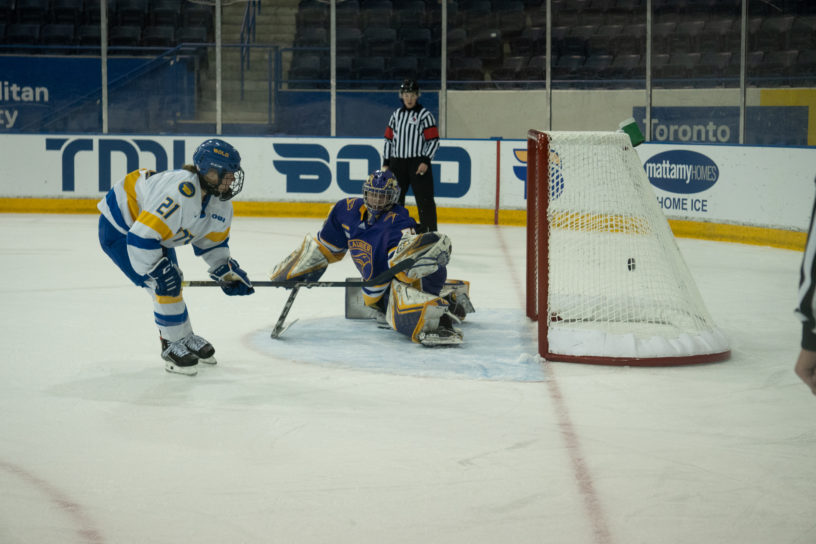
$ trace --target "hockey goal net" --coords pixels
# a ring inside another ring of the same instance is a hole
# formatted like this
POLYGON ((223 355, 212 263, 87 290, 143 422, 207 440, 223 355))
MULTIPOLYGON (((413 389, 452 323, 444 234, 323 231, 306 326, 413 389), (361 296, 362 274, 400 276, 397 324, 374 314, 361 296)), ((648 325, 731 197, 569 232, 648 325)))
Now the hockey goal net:
POLYGON ((527 316, 538 323, 539 354, 547 360, 603 364, 656 366, 714 362, 730 357, 728 341, 713 322, 681 254, 640 161, 626 134, 609 132, 546 132, 528 131, 527 210, 527 316))

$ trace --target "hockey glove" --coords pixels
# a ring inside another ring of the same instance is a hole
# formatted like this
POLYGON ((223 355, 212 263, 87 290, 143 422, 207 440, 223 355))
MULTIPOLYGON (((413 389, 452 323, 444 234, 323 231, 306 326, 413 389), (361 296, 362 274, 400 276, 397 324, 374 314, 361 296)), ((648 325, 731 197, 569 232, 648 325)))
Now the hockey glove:
POLYGON ((181 291, 182 278, 178 266, 165 256, 161 258, 151 270, 146 274, 155 281, 155 294, 159 296, 168 296, 175 297, 179 295, 181 291))
POLYGON ((254 289, 246 272, 240 268, 238 262, 230 258, 228 262, 212 269, 209 272, 211 278, 219 283, 224 293, 230 296, 240 296, 254 294, 254 289))

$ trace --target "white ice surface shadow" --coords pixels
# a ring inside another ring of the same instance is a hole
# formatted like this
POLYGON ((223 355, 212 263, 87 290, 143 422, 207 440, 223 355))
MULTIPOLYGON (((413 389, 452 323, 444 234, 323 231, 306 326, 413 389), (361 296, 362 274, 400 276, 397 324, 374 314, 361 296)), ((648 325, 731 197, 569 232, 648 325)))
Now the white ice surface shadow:
POLYGON ((379 329, 373 320, 352 320, 337 316, 299 319, 278 339, 270 339, 271 329, 257 330, 250 335, 248 343, 253 349, 273 357, 331 367, 408 376, 530 382, 545 380, 545 371, 536 354, 536 339, 534 327, 520 310, 479 308, 458 326, 464 332, 464 342, 460 346, 431 348, 412 343, 406 336, 389 329, 379 329))

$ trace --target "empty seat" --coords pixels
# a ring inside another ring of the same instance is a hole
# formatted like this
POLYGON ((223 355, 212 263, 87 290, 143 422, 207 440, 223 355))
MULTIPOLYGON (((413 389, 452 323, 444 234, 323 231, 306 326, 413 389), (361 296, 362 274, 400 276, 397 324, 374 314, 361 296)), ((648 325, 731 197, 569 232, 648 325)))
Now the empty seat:
POLYGON ((85 24, 78 27, 76 33, 77 44, 81 46, 101 46, 101 27, 97 24, 85 24))
POLYGON ((520 78, 528 81, 543 80, 546 78, 546 55, 538 55, 531 58, 526 67, 520 71, 520 78))
POLYGON ((671 54, 665 67, 663 67, 663 77, 688 79, 698 76, 697 69, 700 62, 701 54, 697 52, 676 52, 671 54))
POLYGON ((374 3, 369 3, 361 7, 359 20, 362 27, 367 27, 375 25, 390 27, 392 22, 392 9, 391 2, 387 0, 379 0, 374 3))
POLYGON ((641 66, 641 54, 621 54, 616 55, 609 69, 609 77, 613 79, 630 79, 645 76, 645 72, 641 66))
POLYGON ((697 68, 697 74, 702 77, 714 77, 729 76, 728 69, 733 54, 729 51, 707 51, 702 53, 697 68))
POLYGON ((675 34, 669 38, 669 48, 672 53, 700 51, 700 38, 704 29, 705 20, 701 19, 695 20, 688 20, 678 23, 675 34))
POLYGON ((519 36, 527 26, 527 16, 524 10, 524 4, 520 1, 507 1, 501 3, 497 10, 498 16, 498 27, 505 39, 519 36))
POLYGON ((508 40, 511 55, 516 56, 525 56, 530 57, 539 54, 543 49, 546 36, 546 30, 541 27, 526 27, 519 36, 512 38, 508 40))
POLYGON ((51 16, 54 23, 70 24, 75 25, 79 24, 82 20, 83 10, 83 0, 52 0, 51 5, 51 16))
POLYGON ((501 31, 497 29, 489 29, 481 32, 474 37, 471 44, 471 55, 480 58, 487 66, 496 66, 501 63, 503 55, 503 43, 501 31))
POLYGON ((40 25, 33 23, 11 23, 6 28, 6 35, 5 42, 11 45, 34 45, 38 43, 40 34, 40 25))
MULTIPOLYGON (((336 77, 338 84, 342 83, 343 87, 348 87, 353 77, 353 59, 349 56, 337 56, 335 65, 336 77)), ((326 67, 329 67, 329 59, 327 55, 326 57, 321 57, 321 63, 326 63, 326 67)), ((324 69, 323 64, 321 64, 321 69, 324 69)))
POLYGON ((585 56, 587 53, 587 45, 590 38, 595 35, 599 27, 595 25, 580 25, 570 29, 566 37, 562 40, 558 50, 560 55, 580 55, 585 56))
POLYGON ((72 46, 76 43, 75 28, 73 24, 57 23, 43 25, 41 29, 40 42, 43 45, 49 45, 72 46))
POLYGON ((510 56, 504 58, 501 66, 491 72, 491 79, 494 80, 508 81, 521 79, 521 72, 526 67, 529 60, 528 56, 510 56))
POLYGON ((156 47, 169 48, 175 45, 175 27, 168 25, 151 25, 144 28, 142 35, 142 45, 146 47, 156 47))
POLYGON ((759 49, 768 51, 773 50, 784 50, 788 45, 788 36, 792 29, 794 21, 794 16, 790 15, 785 15, 764 18, 749 44, 755 49, 759 49))
POLYGON ((329 5, 325 3, 315 3, 300 6, 296 15, 296 25, 300 28, 318 26, 324 27, 328 24, 329 16, 329 5))
POLYGON ((336 50, 338 55, 350 55, 355 56, 359 54, 362 40, 362 33, 357 27, 337 27, 335 39, 336 41, 336 50))
POLYGON ((335 9, 336 23, 337 26, 352 26, 357 27, 360 22, 360 9, 357 0, 347 0, 342 2, 338 2, 335 9))
POLYGON ((598 27, 594 34, 589 37, 586 43, 587 55, 589 56, 599 54, 614 54, 617 50, 619 40, 624 39, 629 39, 628 34, 623 34, 624 26, 619 24, 606 24, 598 27))
MULTIPOLYGON (((399 30, 398 37, 398 41, 401 51, 402 56, 412 56, 423 57, 429 55, 431 42, 431 32, 429 29, 420 27, 404 27, 399 30)), ((448 34, 449 40, 451 34, 448 34)))
POLYGON ((496 20, 494 16, 491 4, 488 0, 472 0, 466 4, 460 6, 464 19, 464 26, 468 33, 473 35, 487 29, 496 27, 496 20))
POLYGON ((401 2, 396 5, 392 14, 392 26, 397 29, 410 26, 424 26, 426 23, 426 8, 425 3, 421 0, 412 0, 414 1, 401 2))
POLYGON ((801 50, 797 58, 793 81, 795 85, 797 82, 813 84, 816 79, 816 49, 801 50))
POLYGON ((799 52, 798 50, 785 50, 783 51, 767 51, 764 56, 762 62, 757 68, 754 75, 759 75, 765 77, 779 80, 778 83, 788 84, 788 76, 794 75, 794 70, 799 52))
POLYGON ((797 16, 790 31, 788 43, 791 48, 802 49, 816 49, 816 15, 797 16))
MULTIPOLYGON (((4 25, 13 20, 14 16, 14 0, 0 0, 0 24, 4 25)), ((0 36, 1 40, 3 36, 0 36)))
POLYGON ((458 57, 465 56, 467 52, 468 40, 468 35, 464 28, 455 28, 449 30, 447 34, 447 51, 448 57, 458 57))
POLYGON ((673 21, 663 21, 665 22, 654 23, 652 26, 652 47, 654 51, 661 53, 668 53, 670 49, 670 43, 676 32, 677 27, 677 23, 673 21))
POLYGON ((148 7, 148 0, 116 0, 112 20, 119 25, 126 26, 143 26, 146 20, 148 7))
POLYGON ((167 25, 175 27, 179 25, 181 13, 181 0, 154 0, 150 7, 150 15, 149 20, 154 25, 167 25))
POLYGON ((596 53, 587 57, 585 62, 579 71, 580 77, 587 79, 602 79, 606 77, 614 59, 613 55, 605 53, 596 53))
MULTIPOLYGON (((379 81, 384 83, 385 69, 385 59, 379 55, 375 57, 361 57, 353 59, 353 78, 361 82, 372 82, 379 81)), ((368 87, 371 85, 357 85, 363 87, 368 87)))
POLYGON ((190 2, 185 2, 182 7, 181 16, 181 24, 187 26, 203 26, 208 29, 213 28, 214 12, 214 7, 190 2))
POLYGON ((397 40, 397 32, 392 28, 377 26, 364 28, 363 35, 363 55, 370 56, 393 56, 397 40))
POLYGON ((48 0, 16 0, 15 9, 17 23, 33 23, 40 24, 46 21, 49 9, 49 4, 48 0))
POLYGON ((208 43, 207 29, 200 27, 180 27, 176 29, 175 36, 176 43, 208 43))
POLYGON ((132 47, 139 46, 141 41, 141 27, 135 25, 113 26, 109 31, 109 45, 116 47, 132 47))
POLYGON ((320 56, 316 55, 301 55, 294 57, 289 72, 289 88, 317 88, 321 86, 321 80, 328 79, 328 70, 323 70, 320 56))
POLYGON ((482 59, 474 57, 462 57, 457 59, 450 59, 450 65, 448 69, 448 79, 455 81, 484 81, 484 71, 482 59))
POLYGON ((295 37, 295 45, 299 47, 327 47, 329 44, 328 34, 326 29, 319 27, 300 29, 295 37))
POLYGON ((386 70, 386 79, 397 81, 407 79, 419 79, 419 61, 417 57, 409 56, 398 57, 392 58, 386 70))
POLYGON ((739 32, 735 30, 735 19, 731 17, 718 17, 714 16, 706 20, 702 31, 698 40, 699 51, 728 51, 732 50, 732 32, 738 41, 739 32))
POLYGON ((553 69, 552 75, 553 79, 575 79, 579 77, 580 71, 584 65, 586 58, 584 55, 561 55, 558 59, 553 69))

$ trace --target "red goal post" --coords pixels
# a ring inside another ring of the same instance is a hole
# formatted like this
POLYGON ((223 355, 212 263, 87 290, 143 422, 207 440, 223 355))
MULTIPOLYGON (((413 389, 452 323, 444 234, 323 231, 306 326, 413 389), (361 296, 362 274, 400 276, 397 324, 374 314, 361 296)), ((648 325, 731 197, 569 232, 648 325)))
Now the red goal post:
POLYGON ((526 316, 538 323, 538 352, 546 360, 614 365, 663 366, 714 362, 730 358, 729 343, 710 317, 652 189, 639 158, 626 134, 610 132, 549 132, 529 130, 527 141, 527 229, 526 316))

